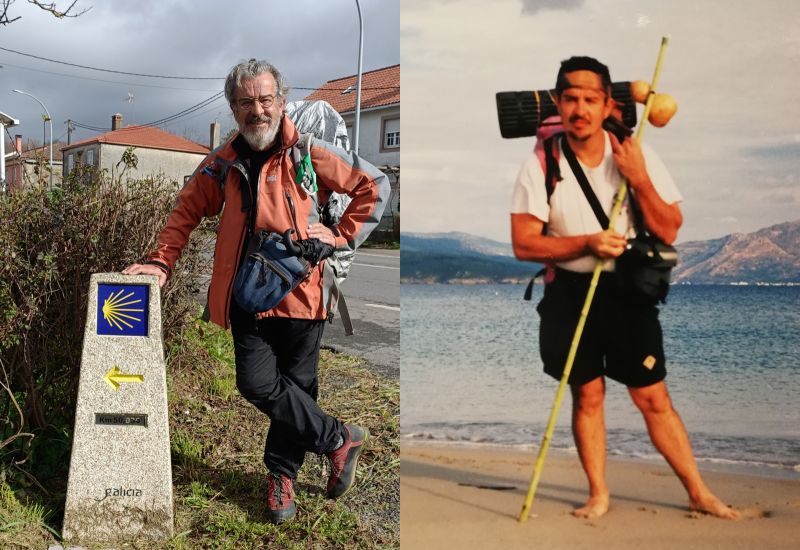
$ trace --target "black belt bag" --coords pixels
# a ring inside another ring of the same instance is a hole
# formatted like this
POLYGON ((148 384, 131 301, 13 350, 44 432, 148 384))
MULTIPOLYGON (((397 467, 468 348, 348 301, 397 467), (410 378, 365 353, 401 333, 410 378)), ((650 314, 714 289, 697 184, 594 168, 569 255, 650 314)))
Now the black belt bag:
POLYGON ((634 300, 651 304, 664 303, 668 294, 672 269, 677 265, 678 254, 675 248, 662 242, 652 235, 644 234, 628 240, 628 244, 624 253, 615 260, 617 279, 621 289, 634 300))
POLYGON ((268 311, 276 306, 309 275, 309 261, 296 255, 295 245, 291 240, 289 229, 284 235, 274 232, 262 231, 250 238, 246 255, 235 277, 233 291, 234 297, 242 309, 253 314, 268 311))

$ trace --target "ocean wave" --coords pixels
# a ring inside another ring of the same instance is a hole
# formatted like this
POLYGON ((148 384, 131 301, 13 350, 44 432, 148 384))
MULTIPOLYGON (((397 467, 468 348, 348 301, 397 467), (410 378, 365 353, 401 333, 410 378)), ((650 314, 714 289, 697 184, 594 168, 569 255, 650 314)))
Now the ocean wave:
MULTIPOLYGON (((401 433, 401 440, 416 444, 437 444, 461 446, 490 446, 510 448, 521 450, 537 450, 541 439, 541 434, 527 426, 504 423, 490 423, 472 422, 463 424, 433 423, 415 428, 401 433)), ((759 456, 747 456, 747 449, 754 448, 748 437, 716 438, 697 438, 701 441, 713 441, 713 447, 705 448, 699 446, 695 449, 696 461, 707 464, 751 470, 768 470, 800 473, 800 464, 790 458, 796 457, 792 449, 786 449, 786 440, 774 440, 772 448, 776 455, 773 460, 759 456)), ((663 457, 654 449, 646 435, 626 430, 612 429, 607 432, 607 452, 609 456, 646 461, 663 461, 663 457)), ((550 447, 571 454, 578 454, 569 429, 557 429, 550 447)))

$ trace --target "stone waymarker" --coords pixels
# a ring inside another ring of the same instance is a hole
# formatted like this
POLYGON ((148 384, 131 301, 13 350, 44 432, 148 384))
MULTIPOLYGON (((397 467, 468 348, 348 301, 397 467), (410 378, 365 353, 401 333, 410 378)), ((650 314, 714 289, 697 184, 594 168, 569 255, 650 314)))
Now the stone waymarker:
POLYGON ((160 290, 155 276, 132 276, 113 273, 91 275, 68 486, 62 535, 66 541, 119 542, 140 539, 164 539, 173 536, 173 505, 165 366, 161 330, 160 290))

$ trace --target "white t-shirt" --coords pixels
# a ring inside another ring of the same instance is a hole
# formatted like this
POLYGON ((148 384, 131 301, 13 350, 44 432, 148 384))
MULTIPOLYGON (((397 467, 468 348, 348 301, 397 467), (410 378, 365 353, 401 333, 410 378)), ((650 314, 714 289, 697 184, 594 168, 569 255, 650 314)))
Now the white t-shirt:
MULTIPOLYGON (((601 226, 563 154, 559 140, 559 166, 563 181, 557 182, 548 206, 544 174, 538 158, 534 153, 523 163, 518 174, 513 192, 511 213, 529 213, 547 224, 547 234, 553 236, 574 236, 592 234, 605 230, 601 226)), ((613 160, 609 136, 605 132, 604 157, 598 166, 590 168, 579 162, 594 192, 607 215, 611 212, 615 196, 622 182, 622 177, 613 160)), ((641 144, 648 174, 659 196, 668 204, 679 202, 683 198, 660 158, 647 144, 641 144)), ((615 224, 615 231, 630 238, 635 235, 629 201, 626 194, 626 200, 615 224)), ((556 263, 559 267, 577 272, 592 272, 598 259, 591 254, 568 261, 556 263)), ((613 271, 614 262, 609 260, 603 268, 608 271, 613 271)))

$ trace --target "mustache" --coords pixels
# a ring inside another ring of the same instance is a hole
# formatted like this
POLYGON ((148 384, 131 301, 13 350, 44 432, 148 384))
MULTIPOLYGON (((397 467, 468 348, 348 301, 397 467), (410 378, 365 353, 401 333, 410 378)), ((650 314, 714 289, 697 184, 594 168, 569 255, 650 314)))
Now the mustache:
POLYGON ((572 123, 576 122, 579 120, 581 120, 588 123, 590 121, 586 118, 578 115, 574 115, 570 117, 569 122, 572 123))
POLYGON ((251 117, 246 121, 251 124, 261 122, 270 124, 272 121, 271 117, 263 114, 261 115, 255 115, 251 117))

